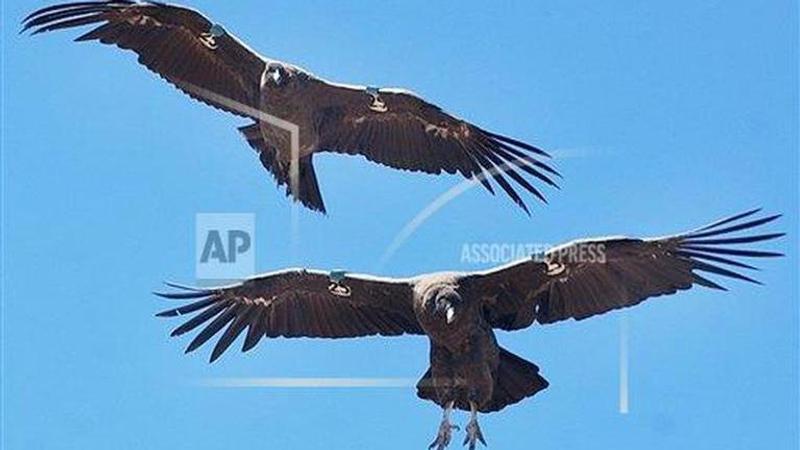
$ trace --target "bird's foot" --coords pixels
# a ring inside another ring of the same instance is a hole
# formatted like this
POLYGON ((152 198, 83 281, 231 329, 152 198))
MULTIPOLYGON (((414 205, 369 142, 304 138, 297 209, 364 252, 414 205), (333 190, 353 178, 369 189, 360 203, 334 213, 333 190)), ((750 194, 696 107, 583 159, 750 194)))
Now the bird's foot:
POLYGON ((458 426, 450 423, 449 419, 443 419, 441 423, 438 431, 437 436, 433 442, 429 445, 428 449, 430 450, 436 448, 436 450, 443 450, 450 444, 452 436, 452 429, 461 430, 458 426))
POLYGON ((463 446, 469 444, 469 450, 474 450, 479 440, 484 446, 488 446, 487 445, 478 423, 477 418, 471 418, 466 428, 466 436, 463 442, 463 446))

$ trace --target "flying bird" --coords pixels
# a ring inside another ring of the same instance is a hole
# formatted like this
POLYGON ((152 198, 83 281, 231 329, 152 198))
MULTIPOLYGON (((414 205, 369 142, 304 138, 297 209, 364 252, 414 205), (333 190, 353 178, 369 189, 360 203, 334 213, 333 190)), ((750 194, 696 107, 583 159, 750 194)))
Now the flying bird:
POLYGON ((257 153, 261 163, 292 199, 313 210, 325 213, 326 209, 313 166, 313 155, 323 152, 357 155, 391 168, 435 174, 458 174, 483 186, 494 195, 497 186, 530 215, 530 209, 517 191, 520 187, 545 203, 544 194, 531 181, 537 181, 558 188, 554 179, 561 175, 545 162, 550 156, 538 147, 485 129, 449 114, 437 106, 407 90, 339 84, 322 79, 297 66, 259 55, 223 27, 194 10, 180 6, 154 2, 89 1, 60 4, 37 10, 23 20, 23 31, 30 30, 34 34, 89 25, 99 25, 79 37, 76 41, 96 41, 134 51, 140 63, 194 99, 229 113, 248 119, 250 123, 239 129, 248 143, 257 153))
POLYGON ((157 314, 163 318, 195 314, 171 333, 176 337, 202 327, 185 350, 190 353, 220 333, 209 359, 213 362, 243 333, 243 352, 252 349, 262 338, 287 337, 343 338, 375 335, 392 336, 407 334, 428 336, 430 344, 430 366, 417 385, 417 396, 443 407, 443 418, 430 448, 444 449, 452 439, 451 411, 456 408, 470 412, 464 443, 472 450, 479 441, 486 444, 476 415, 498 411, 548 387, 537 366, 498 346, 494 330, 515 330, 572 319, 580 320, 698 285, 722 291, 726 288, 705 276, 720 276, 761 284, 744 272, 755 268, 740 259, 783 256, 779 253, 750 249, 741 245, 777 239, 785 233, 754 234, 755 229, 776 220, 780 215, 762 216, 754 209, 688 232, 663 238, 647 239, 620 237, 574 241, 533 257, 489 270, 469 273, 444 272, 402 279, 300 269, 285 270, 257 276, 228 287, 202 289, 170 284, 175 290, 157 296, 191 302, 157 314))

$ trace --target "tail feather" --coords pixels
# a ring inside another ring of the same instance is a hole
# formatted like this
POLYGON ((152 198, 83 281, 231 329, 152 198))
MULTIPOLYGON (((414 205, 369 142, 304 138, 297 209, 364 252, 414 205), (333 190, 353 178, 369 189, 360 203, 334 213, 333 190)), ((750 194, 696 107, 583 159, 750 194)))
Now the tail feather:
MULTIPOLYGON (((549 383, 540 375, 538 366, 517 356, 506 350, 501 348, 499 358, 499 364, 495 378, 492 398, 485 404, 480 406, 479 410, 484 413, 498 411, 509 405, 517 403, 526 398, 532 396, 548 387, 549 383)), ((445 406, 437 394, 432 377, 432 372, 430 367, 417 384, 417 394, 420 398, 433 401, 441 406, 445 406)), ((457 398, 455 407, 468 411, 470 408, 466 398, 457 398)))
POLYGON ((432 401, 442 406, 437 394, 433 380, 432 369, 429 367, 417 384, 417 394, 419 398, 432 401))
POLYGON ((313 154, 299 158, 299 179, 297 185, 297 192, 293 192, 293 184, 291 183, 288 164, 283 163, 277 156, 277 152, 274 146, 268 144, 264 139, 259 129, 259 124, 255 123, 238 129, 244 135, 251 147, 258 152, 260 160, 265 169, 272 174, 279 186, 285 186, 287 196, 301 202, 305 207, 325 214, 326 210, 321 192, 319 188, 313 164, 313 154))
POLYGON ((491 401, 481 407, 481 412, 491 412, 498 411, 509 405, 517 403, 525 398, 532 396, 548 387, 549 383, 540 375, 538 366, 517 356, 506 350, 500 348, 500 360, 491 401))

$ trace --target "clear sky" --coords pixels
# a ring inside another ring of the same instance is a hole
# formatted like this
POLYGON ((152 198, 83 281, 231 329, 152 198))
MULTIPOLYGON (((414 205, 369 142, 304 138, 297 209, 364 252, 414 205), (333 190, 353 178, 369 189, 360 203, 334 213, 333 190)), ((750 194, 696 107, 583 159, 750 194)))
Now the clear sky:
MULTIPOLYGON (((399 276, 446 269, 473 270, 485 267, 460 260, 464 243, 557 243, 580 237, 619 234, 650 236, 681 231, 755 206, 787 215, 770 229, 790 232, 782 241, 765 246, 787 252, 788 258, 761 262, 763 287, 728 281, 728 294, 698 289, 579 323, 571 321, 497 336, 502 345, 539 365, 552 386, 538 396, 481 419, 491 449, 649 448, 654 449, 795 449, 798 441, 798 85, 797 4, 793 1, 532 1, 504 3, 402 1, 369 5, 359 1, 307 2, 274 0, 226 2, 198 1, 193 4, 263 54, 301 65, 324 77, 343 82, 406 87, 482 126, 533 142, 560 155, 554 162, 564 175, 562 191, 547 191, 550 206, 535 205, 530 219, 506 199, 471 189, 424 222, 380 269, 380 274, 399 276), (620 325, 624 316, 629 329, 630 413, 618 411, 620 325)), ((331 389, 230 389, 197 385, 200 380, 224 377, 420 377, 427 367, 427 341, 418 337, 326 341, 305 339, 265 341, 245 356, 232 349, 213 365, 207 364, 208 347, 185 357, 186 340, 167 337, 176 323, 152 317, 167 304, 149 294, 165 279, 194 283, 196 213, 251 212, 256 215, 256 266, 265 272, 293 265, 372 272, 397 233, 424 207, 461 180, 392 171, 356 158, 326 155, 315 160, 330 216, 301 211, 295 255, 289 238, 291 209, 235 128, 247 122, 193 102, 135 63, 134 55, 97 44, 72 44, 76 31, 31 38, 17 35, 19 19, 45 1, 3 1, 4 54, 3 153, 4 164, 3 449, 425 448, 437 429, 440 412, 434 404, 416 399, 413 388, 331 389)))

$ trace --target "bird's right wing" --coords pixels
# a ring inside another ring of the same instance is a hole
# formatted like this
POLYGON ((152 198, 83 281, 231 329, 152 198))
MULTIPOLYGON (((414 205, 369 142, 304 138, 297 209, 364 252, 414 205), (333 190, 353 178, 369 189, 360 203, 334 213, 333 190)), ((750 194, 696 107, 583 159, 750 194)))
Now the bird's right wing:
POLYGON ((266 66, 266 61, 237 39, 196 11, 183 7, 153 2, 138 3, 125 0, 113 1, 88 1, 60 4, 40 9, 25 18, 23 31, 33 29, 33 34, 94 24, 101 24, 75 40, 80 41, 95 40, 137 52, 139 62, 192 97, 210 105, 241 116, 254 117, 258 109, 261 78, 266 66))
POLYGON ((211 355, 211 361, 217 359, 246 328, 247 330, 242 351, 250 350, 264 337, 314 337, 337 338, 377 335, 389 336, 422 333, 413 310, 413 286, 409 280, 380 278, 363 275, 292 269, 261 275, 229 287, 202 289, 171 285, 182 291, 156 294, 167 299, 191 300, 191 303, 159 313, 162 318, 197 313, 173 331, 171 336, 178 336, 205 325, 188 346, 187 352, 195 350, 225 328, 211 355))
POLYGON ((649 298, 671 294, 690 288, 695 284, 716 289, 725 289, 705 276, 709 274, 758 283, 754 279, 741 273, 741 269, 756 269, 739 259, 782 256, 780 253, 742 248, 736 246, 776 239, 785 233, 746 234, 738 236, 734 233, 755 229, 776 219, 779 215, 747 220, 760 210, 753 210, 714 223, 687 233, 657 239, 618 238, 592 239, 577 241, 549 250, 542 258, 535 258, 467 276, 463 282, 470 284, 475 293, 485 300, 487 319, 494 327, 509 330, 524 328, 534 323, 547 324, 572 318, 579 320, 620 308, 636 305, 649 298))

